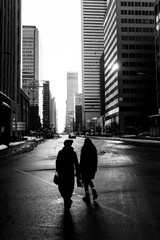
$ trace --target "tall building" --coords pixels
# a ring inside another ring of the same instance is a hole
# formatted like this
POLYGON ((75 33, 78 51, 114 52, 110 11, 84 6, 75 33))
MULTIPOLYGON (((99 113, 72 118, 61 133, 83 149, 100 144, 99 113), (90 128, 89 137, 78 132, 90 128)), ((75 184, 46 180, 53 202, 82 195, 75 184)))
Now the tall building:
POLYGON ((160 0, 156 0, 155 3, 155 43, 156 49, 155 47, 156 51, 156 74, 157 90, 157 112, 160 116, 160 0))
POLYGON ((88 129, 93 118, 100 116, 100 74, 99 63, 104 47, 104 39, 103 22, 107 7, 107 0, 92 0, 90 1, 86 0, 82 0, 82 82, 83 104, 83 113, 85 120, 85 124, 88 129))
POLYGON ((23 55, 22 62, 23 66, 22 67, 22 87, 23 89, 29 97, 30 99, 30 129, 34 130, 40 126, 39 107, 39 32, 36 26, 23 26, 23 55))
POLYGON ((155 80, 154 82, 155 74, 155 63, 154 40, 154 0, 135 0, 131 1, 123 0, 109 0, 107 4, 107 10, 104 22, 104 61, 105 83, 105 124, 106 128, 110 128, 115 132, 132 132, 143 131, 148 128, 148 116, 155 113, 155 80))
POLYGON ((100 59, 100 116, 104 116, 105 114, 105 83, 104 68, 104 52, 103 52, 100 59))
POLYGON ((17 126, 17 122, 20 121, 20 91, 21 71, 20 73, 21 65, 21 0, 10 1, 6 1, 0 0, 0 61, 0 143, 8 143, 12 137, 17 137, 18 135, 17 126))
POLYGON ((51 108, 50 113, 51 121, 50 119, 51 125, 53 132, 57 132, 57 119, 56 104, 55 97, 54 97, 52 98, 51 99, 51 108))
POLYGON ((82 93, 76 93, 74 97, 74 107, 75 115, 74 113, 75 131, 77 132, 82 131, 82 93))
POLYGON ((74 94, 77 93, 78 93, 78 72, 67 72, 67 93, 66 110, 66 127, 68 130, 69 132, 69 129, 73 131, 74 119, 74 94))
POLYGON ((160 136, 160 0, 156 0, 155 3, 155 50, 156 68, 156 75, 155 79, 156 83, 156 91, 157 105, 157 109, 156 114, 152 115, 149 119, 150 119, 150 123, 151 127, 150 130, 151 134, 156 136, 160 136))
POLYGON ((51 101, 50 92, 50 83, 49 81, 45 81, 43 84, 43 127, 46 128, 51 128, 50 115, 50 99, 51 101))

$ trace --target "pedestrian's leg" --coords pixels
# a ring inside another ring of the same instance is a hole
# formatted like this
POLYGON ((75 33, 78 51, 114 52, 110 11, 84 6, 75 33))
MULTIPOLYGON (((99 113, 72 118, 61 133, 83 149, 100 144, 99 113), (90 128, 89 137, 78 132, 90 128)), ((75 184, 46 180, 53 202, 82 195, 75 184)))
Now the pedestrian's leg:
POLYGON ((86 181, 84 181, 84 185, 85 195, 82 199, 84 201, 90 201, 90 197, 89 192, 88 182, 86 181))
POLYGON ((72 202, 73 202, 71 198, 72 196, 74 186, 72 182, 71 182, 69 186, 68 188, 68 186, 66 187, 67 186, 63 183, 64 184, 59 184, 58 187, 61 195, 64 201, 64 206, 65 210, 67 210, 71 208, 72 202))
POLYGON ((64 198, 64 206, 65 210, 69 210, 71 207, 73 201, 71 200, 73 199, 66 197, 68 198, 64 198))
POLYGON ((93 201, 94 200, 98 198, 98 194, 96 190, 92 180, 91 179, 88 183, 92 190, 93 197, 93 201))

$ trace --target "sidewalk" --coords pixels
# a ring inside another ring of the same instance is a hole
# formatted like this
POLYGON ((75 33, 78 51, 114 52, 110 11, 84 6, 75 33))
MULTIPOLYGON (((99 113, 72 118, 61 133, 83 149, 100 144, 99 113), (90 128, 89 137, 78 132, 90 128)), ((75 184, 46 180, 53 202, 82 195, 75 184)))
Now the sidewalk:
POLYGON ((31 151, 39 144, 43 141, 45 140, 43 138, 39 139, 35 138, 34 139, 30 139, 25 141, 19 142, 16 143, 12 145, 12 143, 9 147, 1 149, 0 152, 0 159, 11 156, 16 154, 20 154, 25 153, 31 151))

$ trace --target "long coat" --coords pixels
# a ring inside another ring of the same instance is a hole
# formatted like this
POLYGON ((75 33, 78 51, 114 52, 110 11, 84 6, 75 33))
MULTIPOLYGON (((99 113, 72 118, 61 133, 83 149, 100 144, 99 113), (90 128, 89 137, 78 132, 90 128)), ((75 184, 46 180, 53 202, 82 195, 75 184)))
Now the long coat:
POLYGON ((75 171, 77 176, 78 174, 78 159, 76 154, 72 147, 68 147, 64 146, 62 150, 60 150, 57 156, 56 163, 56 171, 58 172, 59 180, 58 187, 62 197, 65 198, 70 198, 72 195, 74 187, 74 183, 75 173, 75 171))
POLYGON ((80 161, 80 170, 83 179, 94 179, 96 171, 97 171, 98 158, 97 155, 97 150, 93 143, 92 143, 90 139, 86 139, 84 144, 81 150, 80 161))

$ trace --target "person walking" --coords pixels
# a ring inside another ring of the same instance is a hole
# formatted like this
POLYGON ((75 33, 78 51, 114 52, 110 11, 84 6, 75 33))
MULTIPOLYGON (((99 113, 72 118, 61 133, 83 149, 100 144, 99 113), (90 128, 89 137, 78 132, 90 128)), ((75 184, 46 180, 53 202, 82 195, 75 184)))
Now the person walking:
POLYGON ((97 150, 95 146, 92 142, 90 138, 86 138, 84 142, 84 144, 81 149, 80 160, 80 171, 82 178, 83 183, 84 185, 85 195, 82 199, 85 201, 90 201, 89 187, 91 188, 93 196, 93 200, 97 199, 98 197, 98 195, 93 182, 92 180, 94 179, 97 168, 98 161, 97 150))
POLYGON ((64 146, 58 153, 56 160, 56 171, 58 175, 58 188, 61 195, 64 201, 64 205, 65 209, 69 209, 71 207, 72 203, 73 202, 71 198, 73 193, 74 188, 75 172, 77 177, 79 176, 79 170, 78 159, 76 153, 71 145, 72 145, 73 141, 68 139, 64 141, 64 146))

